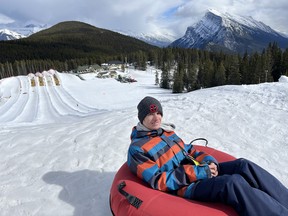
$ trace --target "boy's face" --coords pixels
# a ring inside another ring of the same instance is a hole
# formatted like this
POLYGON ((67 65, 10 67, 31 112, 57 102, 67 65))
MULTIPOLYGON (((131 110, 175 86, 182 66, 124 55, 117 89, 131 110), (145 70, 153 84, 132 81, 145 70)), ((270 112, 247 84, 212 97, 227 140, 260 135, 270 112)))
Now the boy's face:
POLYGON ((151 130, 156 130, 160 128, 161 126, 162 119, 162 115, 158 112, 153 112, 155 113, 150 113, 145 117, 143 121, 143 125, 147 128, 151 130))

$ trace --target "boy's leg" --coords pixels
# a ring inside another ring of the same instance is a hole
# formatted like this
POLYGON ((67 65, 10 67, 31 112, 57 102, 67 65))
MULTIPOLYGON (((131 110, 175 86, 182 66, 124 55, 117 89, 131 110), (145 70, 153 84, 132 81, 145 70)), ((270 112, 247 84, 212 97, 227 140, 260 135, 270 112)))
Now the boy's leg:
POLYGON ((243 177, 237 174, 232 175, 225 175, 199 181, 194 187, 193 190, 192 199, 201 201, 210 202, 219 202, 227 204, 233 207, 239 215, 252 216, 261 216, 265 215, 274 216, 288 216, 288 209, 283 206, 278 202, 264 192, 255 188, 252 188, 243 177))
POLYGON ((239 159, 230 162, 220 163, 219 166, 219 175, 223 175, 228 174, 230 175, 235 174, 239 174, 249 183, 251 187, 256 188, 266 193, 272 197, 288 209, 288 190, 281 182, 268 172, 259 166, 252 162, 248 160, 244 159, 239 159))

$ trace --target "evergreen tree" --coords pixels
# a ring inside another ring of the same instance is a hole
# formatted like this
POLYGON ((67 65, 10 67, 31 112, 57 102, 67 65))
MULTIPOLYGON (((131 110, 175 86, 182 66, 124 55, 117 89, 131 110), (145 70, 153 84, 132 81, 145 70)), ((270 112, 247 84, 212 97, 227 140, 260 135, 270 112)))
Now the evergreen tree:
POLYGON ((212 87, 213 85, 213 81, 214 71, 213 64, 212 60, 211 60, 208 58, 206 58, 203 63, 202 67, 201 76, 202 74, 201 79, 202 86, 206 88, 208 87, 212 87))
POLYGON ((241 84, 241 79, 239 69, 239 61, 238 57, 233 55, 234 56, 231 56, 229 61, 229 65, 226 71, 227 71, 228 76, 227 79, 227 84, 237 85, 241 84))
POLYGON ((165 63, 163 63, 161 77, 160 87, 165 89, 169 89, 170 88, 169 73, 167 69, 167 67, 165 63))
POLYGON ((4 66, 1 62, 0 64, 0 79, 3 79, 4 77, 4 66))
POLYGON ((175 70, 174 74, 173 85, 172 92, 175 93, 182 93, 184 88, 183 80, 184 70, 184 64, 181 60, 178 64, 177 70, 175 70))
POLYGON ((247 51, 240 60, 239 63, 239 72, 241 75, 241 84, 247 84, 251 83, 250 81, 250 77, 249 73, 250 73, 249 61, 249 57, 247 51))
POLYGON ((223 62, 221 61, 219 65, 218 64, 217 69, 215 73, 215 79, 214 81, 216 86, 218 86, 225 85, 226 83, 226 79, 225 68, 223 62))
POLYGON ((278 47, 277 43, 273 43, 272 47, 271 48, 273 62, 272 67, 271 73, 273 77, 274 82, 277 82, 282 74, 282 73, 284 70, 284 68, 282 66, 282 52, 280 48, 278 47))
POLYGON ((143 51, 139 50, 141 51, 138 51, 136 55, 137 57, 136 61, 137 67, 138 69, 142 70, 146 70, 146 64, 147 60, 146 55, 143 51))
POLYGON ((156 68, 155 77, 155 85, 159 85, 159 73, 157 69, 156 68))
POLYGON ((163 60, 166 64, 166 70, 169 72, 172 68, 173 64, 174 66, 174 62, 175 58, 174 57, 172 48, 167 48, 165 49, 164 50, 163 60))
POLYGON ((269 60, 266 50, 264 49, 261 55, 261 65, 262 69, 261 80, 263 82, 268 82, 268 76, 269 60))
POLYGON ((263 69, 262 59, 258 53, 257 52, 253 54, 254 58, 254 64, 253 62, 254 70, 255 77, 254 79, 254 83, 258 83, 265 82, 265 77, 263 69))
POLYGON ((288 47, 283 53, 283 58, 282 63, 283 61, 283 66, 284 70, 283 71, 283 75, 288 76, 288 47))

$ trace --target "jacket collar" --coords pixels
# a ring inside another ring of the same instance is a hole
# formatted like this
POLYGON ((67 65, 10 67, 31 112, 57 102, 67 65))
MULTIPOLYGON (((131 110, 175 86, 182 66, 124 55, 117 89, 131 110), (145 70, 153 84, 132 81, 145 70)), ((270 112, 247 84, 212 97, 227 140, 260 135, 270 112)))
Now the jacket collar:
POLYGON ((134 134, 135 136, 135 138, 141 138, 146 136, 148 137, 152 137, 161 136, 165 130, 166 131, 169 132, 174 131, 175 127, 175 125, 170 123, 162 123, 160 128, 157 130, 151 130, 144 126, 142 123, 138 122, 137 126, 135 127, 134 128, 136 133, 134 134))

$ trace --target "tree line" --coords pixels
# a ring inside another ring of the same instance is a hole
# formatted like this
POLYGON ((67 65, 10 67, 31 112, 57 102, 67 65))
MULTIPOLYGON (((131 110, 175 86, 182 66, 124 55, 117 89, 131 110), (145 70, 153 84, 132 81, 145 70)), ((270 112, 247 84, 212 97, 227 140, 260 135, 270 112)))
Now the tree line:
POLYGON ((130 62, 135 64, 138 69, 146 69, 146 62, 149 61, 149 56, 151 56, 148 51, 140 50, 136 52, 132 52, 128 54, 114 55, 96 55, 92 56, 68 59, 67 60, 63 59, 63 55, 60 59, 56 58, 51 59, 43 57, 43 59, 33 59, 28 58, 20 60, 18 58, 14 59, 10 56, 10 61, 1 61, 2 52, 0 58, 0 79, 13 76, 26 75, 33 73, 40 72, 51 69, 54 69, 60 72, 66 72, 76 70, 78 66, 98 64, 106 63, 113 60, 118 60, 122 62, 130 62))
POLYGON ((288 48, 284 51, 281 50, 276 43, 270 43, 267 48, 262 51, 262 53, 255 53, 251 54, 245 53, 243 56, 230 54, 226 54, 222 52, 212 52, 201 50, 188 49, 166 48, 163 49, 154 54, 154 61, 156 68, 161 69, 161 78, 156 72, 155 82, 165 89, 172 89, 173 93, 189 92, 201 88, 206 88, 223 85, 256 84, 266 82, 277 82, 281 75, 288 75, 288 48))
POLYGON ((147 61, 154 65, 157 70, 162 70, 161 75, 156 72, 155 82, 163 88, 170 89, 175 93, 186 92, 192 91, 198 89, 230 84, 238 85, 241 84, 253 84, 277 81, 281 75, 287 75, 288 67, 288 49, 282 51, 276 43, 271 43, 261 53, 245 54, 243 55, 229 54, 222 52, 211 52, 203 50, 192 49, 174 48, 170 47, 166 48, 157 48, 146 51, 140 50, 136 52, 120 55, 104 55, 106 56, 97 55, 93 57, 77 58, 64 60, 62 59, 28 59, 0 62, 0 79, 12 76, 25 75, 51 69, 54 69, 61 72, 74 70, 79 66, 105 63, 111 60, 119 60, 123 62, 133 63, 137 68, 145 70, 147 61))

